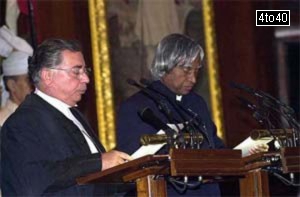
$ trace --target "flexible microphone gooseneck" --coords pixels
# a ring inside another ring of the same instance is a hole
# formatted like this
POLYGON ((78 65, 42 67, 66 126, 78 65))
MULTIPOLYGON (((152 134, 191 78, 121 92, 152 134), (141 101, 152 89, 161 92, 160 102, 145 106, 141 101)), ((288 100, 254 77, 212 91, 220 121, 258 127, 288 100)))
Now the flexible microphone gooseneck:
MULTIPOLYGON (((166 136, 166 137, 165 141, 170 145, 174 146, 176 144, 185 142, 184 141, 184 136, 182 136, 166 124, 159 119, 149 107, 146 107, 138 111, 138 113, 142 119, 142 120, 151 125, 156 129, 158 130, 162 130, 165 132, 166 136)), ((160 135, 156 135, 158 140, 159 137, 161 137, 160 135)))
POLYGON ((286 113, 293 114, 291 115, 295 114, 294 108, 293 110, 290 106, 289 106, 279 100, 267 93, 260 90, 254 90, 254 89, 247 86, 243 84, 232 82, 230 82, 230 86, 237 89, 243 90, 257 97, 262 98, 267 102, 275 107, 274 102, 278 105, 283 107, 284 108, 286 113))
MULTIPOLYGON (((279 100, 275 98, 269 94, 259 90, 255 90, 252 88, 246 86, 246 85, 233 82, 231 82, 230 85, 231 87, 239 89, 247 92, 254 96, 260 98, 259 103, 260 107, 256 107, 255 104, 256 109, 259 109, 253 114, 255 119, 263 121, 262 118, 262 114, 258 110, 262 110, 270 116, 272 116, 274 120, 276 120, 277 125, 279 123, 278 116, 276 119, 275 113, 279 116, 284 118, 284 119, 290 128, 293 128, 292 146, 300 146, 300 124, 296 120, 294 116, 295 114, 294 110, 289 106, 279 100)), ((244 104, 248 102, 247 106, 250 108, 249 106, 249 102, 244 99, 239 98, 240 101, 244 104)), ((269 128, 273 125, 270 121, 270 117, 264 120, 267 121, 269 126, 269 128)), ((280 126, 283 126, 283 123, 280 123, 280 126)), ((252 106, 253 108, 253 103, 252 106)))
MULTIPOLYGON (((172 113, 167 104, 163 99, 161 99, 155 95, 147 89, 135 81, 136 80, 131 79, 127 79, 127 83, 130 85, 134 86, 140 89, 144 95, 151 99, 157 105, 159 110, 166 116, 169 122, 173 122, 174 121, 178 123, 180 122, 174 118, 172 113)), ((178 127, 177 129, 179 129, 178 127)))
MULTIPOLYGON (((185 125, 185 127, 189 127, 193 130, 200 130, 206 139, 208 143, 209 148, 213 148, 213 144, 211 142, 207 132, 205 124, 202 120, 197 113, 194 112, 190 109, 186 109, 179 101, 173 102, 168 96, 156 89, 155 89, 149 85, 151 85, 151 82, 148 80, 144 78, 141 78, 140 82, 145 85, 146 85, 149 90, 158 95, 164 98, 171 104, 178 114, 186 123, 186 120, 188 124, 185 125), (187 115, 190 118, 186 118, 187 115), (185 115, 183 113, 184 111, 185 115)), ((193 144, 192 141, 191 144, 193 144)))

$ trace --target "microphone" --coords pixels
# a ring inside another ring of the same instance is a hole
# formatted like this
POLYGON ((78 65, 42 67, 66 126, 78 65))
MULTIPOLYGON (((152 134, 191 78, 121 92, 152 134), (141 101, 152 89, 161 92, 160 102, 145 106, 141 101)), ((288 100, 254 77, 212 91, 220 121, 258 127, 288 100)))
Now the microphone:
POLYGON ((284 107, 287 111, 287 113, 292 114, 296 113, 295 112, 292 108, 287 105, 269 94, 259 90, 254 90, 254 89, 247 86, 246 85, 233 82, 230 82, 230 85, 231 87, 246 91, 247 92, 257 97, 264 99, 266 99, 266 103, 267 102, 272 105, 273 108, 274 104, 275 103, 271 103, 274 102, 278 105, 284 107))
MULTIPOLYGON (((157 90, 151 87, 151 82, 148 80, 144 78, 141 78, 140 81, 143 84, 147 86, 147 88, 157 94, 158 94, 168 100, 170 104, 171 104, 182 119, 186 122, 190 122, 188 121, 187 121, 186 116, 181 112, 184 111, 187 115, 188 113, 189 117, 193 119, 195 117, 195 113, 189 109, 187 109, 181 105, 181 103, 177 101, 178 102, 172 102, 168 97, 168 96, 157 90)), ((202 122, 202 120, 199 121, 202 122)), ((199 120, 199 117, 198 118, 199 120)))
POLYGON ((168 121, 173 122, 174 119, 177 123, 179 121, 175 120, 170 109, 169 108, 167 104, 164 100, 160 98, 156 95, 155 95, 150 91, 143 86, 142 86, 134 80, 132 79, 127 79, 127 83, 134 86, 139 88, 147 97, 154 101, 157 106, 158 106, 159 110, 161 110, 166 116, 168 120, 168 121))
MULTIPOLYGON (((142 145, 157 144, 167 143, 169 140, 168 136, 164 134, 145 134, 140 137, 140 142, 142 145)), ((186 144, 191 140, 192 136, 188 133, 184 133, 183 135, 182 133, 183 139, 186 144)), ((197 133, 196 136, 193 136, 194 140, 197 140, 197 142, 202 143, 203 139, 203 135, 201 133, 197 133)))
POLYGON ((252 110, 254 110, 254 112, 257 108, 257 106, 249 102, 249 101, 242 97, 238 96, 236 96, 237 99, 246 106, 252 110))
POLYGON ((283 113, 279 110, 273 108, 267 107, 263 105, 263 108, 260 108, 253 104, 249 101, 242 97, 238 96, 236 96, 241 102, 249 108, 254 111, 253 116, 258 122, 265 125, 269 129, 265 130, 259 130, 259 132, 255 132, 251 135, 252 139, 254 139, 265 136, 271 136, 275 139, 277 139, 280 143, 286 145, 284 146, 289 146, 287 139, 291 139, 294 146, 295 145, 296 147, 297 141, 297 133, 293 132, 293 135, 290 135, 291 131, 293 131, 294 130, 284 128, 284 127, 281 122, 276 116, 271 116, 273 115, 269 109, 271 109, 277 112, 285 118, 286 118, 284 113, 283 113), (275 129, 275 125, 279 126, 280 130, 279 129, 275 129), (275 124, 274 124, 270 121, 273 120, 275 124), (265 131, 263 132, 260 131, 265 131))
POLYGON ((141 78, 140 81, 140 83, 145 84, 143 85, 149 86, 151 83, 151 81, 144 78, 141 78))
MULTIPOLYGON (((152 91, 167 99, 176 110, 181 117, 185 120, 187 119, 183 117, 185 117, 182 113, 178 108, 179 108, 187 114, 192 118, 195 117, 195 113, 190 109, 187 109, 184 107, 182 105, 179 101, 174 102, 170 101, 168 97, 163 93, 155 89, 150 86, 151 82, 148 80, 144 78, 142 78, 141 77, 140 82, 145 85, 152 91)), ((198 120, 201 122, 202 122, 202 120, 198 120)))
POLYGON ((164 130, 167 135, 174 136, 176 137, 176 131, 175 131, 166 124, 159 119, 149 107, 146 107, 138 111, 138 113, 142 119, 142 120, 151 125, 156 129, 159 130, 164 130))
POLYGON ((148 80, 144 78, 141 78, 140 81, 142 84, 146 85, 148 89, 161 96, 167 99, 169 102, 174 108, 178 114, 187 124, 185 122, 185 127, 191 127, 195 129, 194 127, 198 128, 203 134, 207 140, 209 147, 212 147, 212 144, 210 140, 206 131, 206 127, 204 122, 202 120, 198 115, 198 114, 194 112, 190 109, 187 109, 184 107, 182 105, 179 101, 173 102, 168 98, 168 96, 161 92, 157 90, 150 86, 151 84, 152 83, 148 80), (187 121, 186 116, 187 115, 188 115, 190 119, 187 121), (185 116, 182 112, 182 111, 186 114, 185 116), (197 122, 196 120, 197 118, 197 122))
POLYGON ((142 86, 134 80, 130 78, 126 78, 128 79, 126 80, 129 85, 130 83, 130 85, 138 87, 140 89, 144 89, 144 87, 142 86))
MULTIPOLYGON (((246 99, 242 97, 238 96, 235 97, 243 104, 253 111, 253 117, 260 123, 266 123, 266 120, 270 120, 269 119, 268 115, 269 115, 268 111, 267 111, 264 109, 260 108, 246 99)), ((271 123, 268 121, 267 121, 267 123, 271 123)))

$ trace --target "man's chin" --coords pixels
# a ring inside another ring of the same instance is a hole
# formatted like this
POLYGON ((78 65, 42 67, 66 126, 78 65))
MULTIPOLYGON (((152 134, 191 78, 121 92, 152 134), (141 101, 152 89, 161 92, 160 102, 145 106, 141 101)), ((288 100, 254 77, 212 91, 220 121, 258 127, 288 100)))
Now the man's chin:
POLYGON ((181 95, 185 95, 191 92, 192 89, 185 89, 181 91, 180 94, 181 95))

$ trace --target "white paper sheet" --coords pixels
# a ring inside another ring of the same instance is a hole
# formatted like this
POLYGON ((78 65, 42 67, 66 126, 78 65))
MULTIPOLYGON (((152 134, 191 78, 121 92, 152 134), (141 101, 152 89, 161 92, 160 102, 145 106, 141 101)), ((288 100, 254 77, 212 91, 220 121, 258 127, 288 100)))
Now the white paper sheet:
POLYGON ((235 147, 234 148, 234 149, 238 149, 242 150, 242 156, 244 157, 250 155, 249 151, 250 149, 251 148, 258 145, 262 144, 266 144, 270 142, 272 139, 273 141, 273 137, 267 137, 256 140, 254 140, 250 137, 246 138, 245 140, 235 147))

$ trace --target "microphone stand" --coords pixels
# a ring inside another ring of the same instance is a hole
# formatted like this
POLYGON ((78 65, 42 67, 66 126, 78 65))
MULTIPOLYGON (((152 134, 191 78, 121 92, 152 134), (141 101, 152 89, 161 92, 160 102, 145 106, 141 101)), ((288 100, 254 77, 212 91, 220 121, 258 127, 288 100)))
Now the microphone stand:
MULTIPOLYGON (((172 106, 176 111, 177 113, 184 121, 185 128, 187 128, 189 132, 191 137, 190 140, 190 145, 193 150, 194 146, 194 143, 196 143, 196 148, 200 150, 200 141, 197 140, 197 134, 193 133, 198 130, 195 128, 197 128, 199 124, 195 124, 195 118, 199 119, 198 118, 198 114, 191 116, 190 112, 185 109, 179 102, 173 102, 170 98, 169 100, 168 96, 155 89, 151 87, 149 81, 145 79, 141 79, 140 82, 145 85, 146 85, 149 90, 158 95, 159 95, 167 100, 172 106), (187 114, 188 114, 190 118, 186 123, 186 118, 185 118, 187 114), (182 111, 186 113, 184 115, 182 111)), ((199 187, 202 183, 202 178, 200 175, 198 178, 198 182, 193 184, 189 184, 188 181, 188 176, 184 176, 184 181, 177 181, 172 177, 168 177, 167 179, 175 188, 179 193, 183 193, 187 188, 194 188, 199 187), (183 185, 183 188, 179 189, 179 185, 183 185)), ((202 131, 204 137, 206 137, 208 141, 209 146, 211 149, 211 143, 206 132, 201 130, 199 131, 202 131)))
MULTIPOLYGON (((171 111, 168 106, 166 102, 162 99, 156 97, 156 95, 154 95, 147 89, 143 86, 136 82, 135 80, 131 79, 127 79, 127 83, 136 87, 140 89, 144 95, 151 99, 157 106, 160 111, 166 116, 169 122, 174 122, 172 121, 179 123, 179 121, 174 118, 171 111)), ((175 125, 179 132, 180 130, 180 129, 178 125, 176 123, 175 125)))
POLYGON ((255 90, 252 88, 245 86, 247 85, 232 82, 230 83, 231 87, 246 91, 247 92, 261 99, 261 102, 263 107, 276 112, 287 121, 293 132, 292 141, 292 146, 296 147, 300 145, 300 124, 295 120, 294 116, 295 112, 292 108, 287 105, 269 94, 259 90, 255 90))
MULTIPOLYGON (((297 123, 293 117, 292 114, 288 113, 285 111, 280 107, 274 106, 273 103, 270 103, 270 106, 268 102, 264 102, 264 99, 262 103, 266 108, 267 108, 275 112, 285 119, 288 125, 292 130, 293 135, 292 136, 292 142, 291 146, 289 146, 289 143, 287 145, 287 147, 296 147, 299 145, 299 132, 296 131, 297 128, 299 130, 297 123), (296 124, 293 123, 296 122, 296 124)), ((287 133, 286 129, 283 127, 282 127, 285 132, 287 133)), ((287 138, 287 142, 289 142, 289 141, 287 138)))
MULTIPOLYGON (((278 139, 274 133, 272 129, 272 127, 275 128, 273 124, 271 122, 269 118, 269 111, 263 108, 259 107, 258 107, 254 104, 251 103, 251 102, 244 98, 239 96, 236 96, 236 97, 241 103, 245 105, 250 109, 253 111, 253 116, 258 122, 259 123, 265 126, 270 133, 274 140, 278 140, 278 139)), ((281 141, 280 142, 281 144, 281 141)))
MULTIPOLYGON (((181 105, 181 103, 177 101, 175 102, 174 102, 168 98, 168 96, 161 92, 151 87, 151 82, 150 82, 146 79, 143 78, 139 81, 143 84, 146 85, 148 89, 157 94, 163 97, 169 101, 169 102, 173 107, 181 118, 183 118, 183 120, 186 120, 185 116, 188 115, 190 119, 188 122, 190 124, 184 125, 186 126, 190 126, 191 129, 194 129, 189 131, 193 136, 193 130, 201 132, 207 140, 209 148, 213 148, 213 145, 210 140, 206 130, 206 126, 198 115, 190 109, 187 109, 181 105), (186 115, 183 114, 182 111, 185 112, 186 115), (200 126, 199 124, 200 122, 200 126)), ((197 146, 200 147, 200 146, 201 145, 197 146)))

